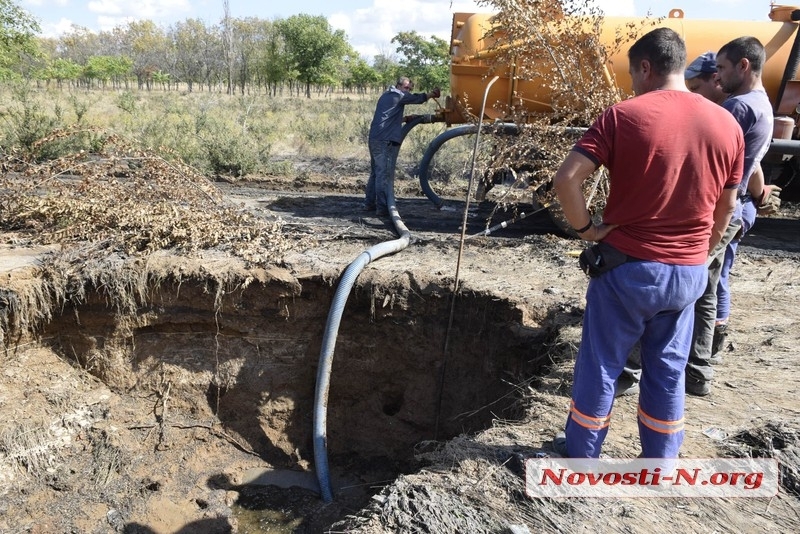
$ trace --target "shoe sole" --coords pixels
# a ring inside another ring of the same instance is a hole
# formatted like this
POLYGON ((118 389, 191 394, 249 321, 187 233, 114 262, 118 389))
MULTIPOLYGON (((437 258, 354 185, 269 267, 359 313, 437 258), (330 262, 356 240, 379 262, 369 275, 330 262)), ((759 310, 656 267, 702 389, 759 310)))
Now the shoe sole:
POLYGON ((709 395, 710 391, 710 386, 706 385, 697 389, 692 388, 694 387, 686 387, 686 393, 691 395, 700 397, 709 395))
POLYGON ((638 383, 629 386, 625 389, 621 390, 615 390, 615 397, 629 396, 633 395, 638 394, 640 389, 638 383))

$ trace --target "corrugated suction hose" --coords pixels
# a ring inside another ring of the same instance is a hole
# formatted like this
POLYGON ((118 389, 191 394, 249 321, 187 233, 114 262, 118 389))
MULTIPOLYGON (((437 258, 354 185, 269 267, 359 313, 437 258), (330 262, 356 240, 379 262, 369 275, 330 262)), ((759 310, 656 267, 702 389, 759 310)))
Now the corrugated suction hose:
MULTIPOLYGON (((384 256, 399 252, 408 246, 411 240, 411 234, 403 222, 397 209, 392 182, 387 192, 387 201, 390 217, 400 238, 380 243, 363 252, 345 269, 334 296, 328 316, 323 338, 317 373, 314 409, 313 440, 315 469, 323 502, 331 502, 333 498, 328 462, 326 429, 328 400, 334 350, 342 315, 349 295, 358 276, 368 264, 384 256)), ((413 115, 403 128, 402 136, 403 140, 410 130, 418 124, 431 121, 431 115, 413 115)))

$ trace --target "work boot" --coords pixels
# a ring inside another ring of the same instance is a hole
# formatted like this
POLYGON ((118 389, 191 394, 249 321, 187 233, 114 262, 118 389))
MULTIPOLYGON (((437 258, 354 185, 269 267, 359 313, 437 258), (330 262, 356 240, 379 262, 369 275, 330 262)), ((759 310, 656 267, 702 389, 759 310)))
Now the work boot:
POLYGON ((630 373, 623 372, 618 378, 615 384, 615 397, 625 396, 638 394, 639 390, 639 381, 629 374, 630 373))
POLYGON ((686 393, 696 396, 707 396, 710 392, 710 383, 705 380, 695 378, 686 373, 685 380, 685 389, 686 393))
POLYGON ((555 453, 559 456, 563 458, 568 458, 568 455, 566 441, 566 436, 564 432, 558 432, 552 441, 552 448, 555 453))
POLYGON ((722 352, 724 349, 727 338, 727 323, 723 323, 715 325, 712 343, 712 353, 709 362, 713 364, 721 363, 722 359, 722 352))

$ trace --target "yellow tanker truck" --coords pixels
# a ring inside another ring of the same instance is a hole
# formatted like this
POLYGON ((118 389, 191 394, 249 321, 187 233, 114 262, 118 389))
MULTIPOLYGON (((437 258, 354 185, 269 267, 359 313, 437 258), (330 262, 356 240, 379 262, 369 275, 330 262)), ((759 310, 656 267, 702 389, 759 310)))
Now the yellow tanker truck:
MULTIPOLYGON (((628 71, 627 46, 615 50, 612 45, 625 30, 646 24, 652 27, 670 27, 685 39, 689 61, 707 51, 715 51, 730 40, 747 35, 757 37, 765 47, 767 58, 762 75, 763 83, 772 103, 776 119, 774 139, 764 163, 767 180, 786 187, 800 171, 797 161, 800 154, 800 141, 796 140, 796 119, 800 112, 800 80, 796 79, 800 56, 800 7, 773 4, 765 8, 769 19, 762 22, 687 19, 681 9, 672 9, 666 17, 648 19, 619 17, 601 17, 599 26, 594 29, 607 50, 611 50, 603 60, 601 76, 625 98, 632 95, 628 71)), ((542 59, 514 55, 516 41, 505 40, 493 14, 479 13, 454 13, 451 37, 451 94, 446 98, 443 106, 431 120, 453 126, 431 142, 420 164, 420 184, 424 193, 439 208, 443 203, 428 183, 432 158, 441 145, 455 137, 477 133, 477 123, 490 127, 492 132, 515 133, 520 125, 510 114, 510 110, 544 114, 554 111, 552 94, 549 88, 534 76, 519 76, 523 67, 530 67, 542 59), (510 58, 506 64, 497 61, 497 57, 510 58), (476 106, 482 99, 485 105, 476 106)))

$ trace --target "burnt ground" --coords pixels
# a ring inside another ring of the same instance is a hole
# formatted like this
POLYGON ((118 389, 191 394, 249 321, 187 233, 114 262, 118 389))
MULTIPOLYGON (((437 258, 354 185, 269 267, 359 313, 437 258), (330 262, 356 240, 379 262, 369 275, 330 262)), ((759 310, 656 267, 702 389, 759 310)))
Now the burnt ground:
MULTIPOLYGON (((335 501, 322 504, 313 473, 312 415, 315 379, 328 312, 341 272, 366 249, 397 236, 390 222, 360 211, 362 178, 311 172, 288 184, 278 179, 218 184, 231 201, 263 218, 283 220, 285 233, 298 243, 280 266, 256 269, 228 256, 207 252, 191 257, 156 253, 144 263, 109 257, 109 276, 87 281, 84 295, 41 317, 34 335, 6 331, 0 365, 0 532, 499 532, 508 531, 705 532, 792 531, 798 520, 796 471, 787 470, 782 491, 773 499, 531 500, 524 497, 523 482, 508 462, 511 453, 532 454, 545 449, 565 420, 586 282, 574 259, 582 244, 563 234, 543 211, 487 236, 468 238, 458 260, 464 199, 450 195, 439 211, 408 182, 398 183, 398 209, 413 238, 407 249, 371 262, 357 278, 342 316, 332 368, 327 434, 335 501), (127 310, 109 296, 113 279, 127 288, 135 304, 127 310), (457 269, 460 293, 451 300, 457 269)), ((797 407, 800 271, 800 221, 791 205, 776 217, 760 219, 741 247, 733 278, 733 329, 711 396, 687 398, 685 456, 694 459, 758 454, 797 459, 797 407)), ((49 296, 40 290, 37 262, 50 250, 20 248, 9 234, 0 251, 3 304, 45 309, 49 296)), ((636 396, 619 398, 605 452, 614 458, 637 456, 636 396)), ((467 237, 512 216, 489 201, 470 205, 467 237)))

